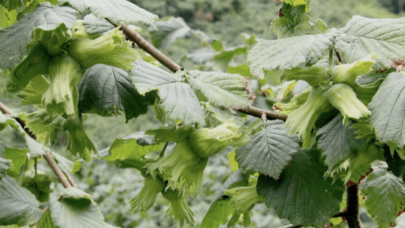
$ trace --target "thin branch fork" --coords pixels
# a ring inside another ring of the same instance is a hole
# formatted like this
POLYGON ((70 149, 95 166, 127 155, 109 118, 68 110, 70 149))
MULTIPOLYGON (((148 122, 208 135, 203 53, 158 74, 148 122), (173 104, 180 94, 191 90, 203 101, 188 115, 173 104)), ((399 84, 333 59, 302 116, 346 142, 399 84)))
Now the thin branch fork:
MULTIPOLYGON (((59 180, 65 188, 74 187, 78 188, 77 187, 72 178, 67 175, 65 175, 56 162, 52 156, 52 152, 48 151, 44 156, 45 159, 59 180)), ((26 125, 24 121, 17 117, 16 116, 16 120, 21 126, 29 136, 35 140, 37 139, 35 135, 27 127, 26 129, 26 125)), ((0 109, 6 116, 10 116, 12 113, 10 109, 7 106, 0 102, 0 109)))

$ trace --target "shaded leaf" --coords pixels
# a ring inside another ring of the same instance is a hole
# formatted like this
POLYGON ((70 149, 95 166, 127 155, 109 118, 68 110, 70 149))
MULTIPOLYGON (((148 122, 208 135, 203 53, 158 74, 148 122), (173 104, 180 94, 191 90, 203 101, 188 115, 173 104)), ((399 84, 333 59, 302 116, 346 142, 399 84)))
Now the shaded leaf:
POLYGON ((201 228, 217 228, 227 223, 229 216, 233 214, 234 212, 233 204, 231 202, 229 198, 227 199, 223 199, 215 201, 211 206, 207 212, 201 224, 201 228))
POLYGON ((78 87, 79 94, 79 108, 82 113, 95 113, 104 116, 118 115, 122 111, 125 113, 126 121, 136 117, 147 112, 148 106, 154 103, 155 99, 154 94, 149 93, 144 96, 140 95, 134 86, 126 71, 118 68, 102 64, 97 64, 87 69, 78 87))
POLYGON ((329 219, 339 210, 344 188, 338 183, 332 184, 332 178, 324 179, 323 175, 328 168, 319 161, 320 152, 313 149, 302 151, 295 156, 295 159, 291 160, 291 164, 283 172, 278 180, 262 175, 258 178, 257 189, 258 193, 266 197, 265 202, 266 206, 274 208, 279 218, 286 219, 295 224, 301 224, 304 226, 322 226, 329 223, 329 219))
POLYGON ((160 46, 162 48, 166 48, 177 39, 185 37, 191 30, 191 29, 185 22, 182 17, 172 17, 167 20, 163 20, 156 22, 157 30, 153 29, 149 30, 151 34, 152 43, 156 46, 160 46))
POLYGON ((104 19, 100 19, 91 14, 85 16, 82 23, 87 32, 92 35, 101 35, 115 28, 115 26, 111 24, 111 23, 104 19))

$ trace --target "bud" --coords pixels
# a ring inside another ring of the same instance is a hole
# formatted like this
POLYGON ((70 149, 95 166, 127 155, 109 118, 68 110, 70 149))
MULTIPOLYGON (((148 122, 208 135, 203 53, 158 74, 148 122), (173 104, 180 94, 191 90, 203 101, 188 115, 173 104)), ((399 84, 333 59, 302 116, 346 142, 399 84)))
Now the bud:
POLYGON ((375 62, 374 60, 376 57, 375 55, 371 55, 350 64, 345 64, 339 65, 333 68, 332 73, 332 78, 331 78, 334 83, 345 83, 349 85, 353 85, 357 77, 363 74, 366 74, 370 72, 375 62))
POLYGON ((320 83, 324 82, 329 80, 329 77, 327 73, 329 67, 325 66, 313 66, 309 68, 303 68, 297 67, 290 70, 286 70, 284 73, 281 78, 284 81, 299 80, 303 80, 305 81, 313 87, 318 87, 320 83))
POLYGON ((265 199, 265 197, 257 194, 256 186, 248 186, 244 187, 238 187, 226 190, 224 194, 225 195, 227 195, 231 197, 231 202, 233 202, 235 206, 235 212, 238 213, 244 213, 250 211, 256 203, 263 203, 265 199))
POLYGON ((92 39, 83 37, 79 37, 72 40, 69 49, 69 54, 73 56, 80 64, 84 69, 86 69, 96 64, 104 64, 117 67, 123 69, 128 70, 132 69, 131 63, 135 61, 137 57, 132 49, 130 42, 125 40, 125 38, 122 34, 118 29, 114 29, 99 37, 95 39, 92 39))
POLYGON ((191 146, 196 153, 202 158, 206 158, 222 151, 225 147, 230 146, 238 146, 246 144, 250 140, 249 136, 239 132, 239 127, 234 122, 232 118, 225 123, 220 125, 213 129, 205 128, 195 130, 191 135, 189 141, 191 146))
POLYGON ((129 202, 132 210, 137 210, 135 209, 140 208, 140 210, 145 212, 149 210, 153 205, 155 201, 157 196, 160 192, 164 190, 165 184, 160 178, 153 178, 153 177, 149 175, 145 177, 145 182, 143 187, 139 194, 129 202))
POLYGON ((151 176, 155 178, 159 175, 163 180, 167 180, 172 183, 176 183, 179 179, 181 174, 187 167, 191 165, 195 165, 201 158, 192 150, 188 141, 183 139, 182 141, 178 142, 174 148, 173 147, 172 153, 160 159, 154 163, 150 163, 146 164, 145 168, 147 168, 147 173, 151 175, 151 176))
POLYGON ((44 105, 49 113, 61 114, 74 115, 77 104, 78 95, 77 92, 77 85, 82 77, 82 73, 80 69, 80 65, 70 56, 57 56, 52 59, 49 65, 49 69, 50 85, 46 91, 43 95, 42 100, 43 105, 44 105))
POLYGON ((295 110, 305 103, 309 96, 311 92, 311 87, 309 87, 303 91, 299 94, 294 96, 290 101, 289 103, 277 103, 274 105, 274 109, 277 110, 279 110, 280 113, 285 115, 289 115, 295 110))
POLYGON ((27 116, 28 121, 26 126, 36 135, 38 141, 45 145, 49 145, 54 143, 58 141, 59 128, 63 126, 65 119, 61 116, 50 116, 45 109, 38 109, 38 110, 28 115, 27 116))
POLYGON ((358 119, 362 117, 367 117, 372 113, 368 109, 356 96, 353 90, 350 86, 346 84, 340 83, 341 84, 336 84, 331 87, 327 92, 327 96, 329 101, 335 108, 339 109, 344 117, 344 123, 347 124, 349 120, 349 118, 358 119))
POLYGON ((202 158, 195 164, 189 166, 184 169, 182 173, 178 182, 174 182, 170 181, 169 182, 168 186, 181 192, 183 191, 185 195, 187 195, 191 194, 195 197, 196 197, 201 194, 202 188, 203 177, 203 173, 207 165, 208 159, 209 158, 202 158))
POLYGON ((294 134, 297 133, 304 138, 304 141, 309 138, 312 128, 318 118, 322 113, 326 112, 331 109, 331 105, 329 103, 324 91, 320 89, 316 88, 312 88, 312 90, 307 100, 304 104, 294 111, 289 115, 285 124, 286 128, 290 128, 290 134, 294 134))
POLYGON ((170 204, 166 212, 169 216, 173 216, 175 220, 179 221, 180 227, 184 227, 183 226, 185 222, 192 226, 195 224, 195 223, 193 218, 194 214, 189 207, 185 199, 185 198, 179 191, 175 190, 167 189, 166 191, 162 191, 162 194, 164 198, 170 201, 170 204))
POLYGON ((15 93, 25 88, 28 84, 35 76, 48 74, 48 69, 50 58, 45 48, 38 44, 31 50, 26 58, 19 64, 14 68, 10 74, 7 79, 6 86, 7 91, 11 93, 15 93))
POLYGON ((65 131, 68 133, 68 140, 66 150, 71 152, 75 156, 78 152, 82 158, 87 162, 91 161, 91 156, 93 152, 98 154, 98 149, 95 143, 90 139, 85 131, 83 124, 78 115, 74 115, 76 116, 69 117, 64 124, 63 129, 65 131))
POLYGON ((46 31, 38 29, 34 31, 34 37, 40 37, 39 41, 42 46, 47 49, 49 55, 54 56, 60 55, 62 54, 66 55, 67 53, 67 43, 71 38, 72 35, 70 30, 67 29, 65 24, 63 23, 55 29, 54 30, 46 31))

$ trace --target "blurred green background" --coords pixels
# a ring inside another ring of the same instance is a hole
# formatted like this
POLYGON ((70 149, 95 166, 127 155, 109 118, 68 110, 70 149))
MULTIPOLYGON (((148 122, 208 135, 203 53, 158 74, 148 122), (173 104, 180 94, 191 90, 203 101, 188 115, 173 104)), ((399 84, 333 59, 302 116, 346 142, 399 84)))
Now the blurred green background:
MULTIPOLYGON (((243 33, 266 39, 273 39, 277 38, 269 29, 271 21, 278 16, 281 5, 273 0, 131 0, 136 4, 158 15, 162 18, 170 16, 182 17, 193 30, 201 30, 213 39, 222 41, 224 46, 231 47, 243 44, 243 33)), ((80 172, 74 178, 81 189, 92 195, 102 211, 108 223, 125 228, 130 227, 176 227, 172 220, 164 216, 164 212, 167 206, 163 198, 159 197, 154 207, 146 213, 131 212, 127 202, 137 194, 143 185, 143 178, 137 171, 128 169, 118 169, 117 164, 104 161, 95 161, 90 164, 85 164, 80 172)), ((393 18, 403 16, 405 9, 405 0, 311 0, 311 11, 309 15, 314 19, 323 19, 329 28, 342 27, 350 20, 353 15, 360 15, 373 18, 393 18)), ((110 146, 114 139, 127 136, 135 132, 143 131, 161 126, 150 109, 150 112, 125 124, 125 120, 122 116, 106 118, 90 114, 85 122, 86 131, 98 145, 100 150, 110 146)), ((189 200, 192 209, 195 213, 195 219, 198 225, 207 211, 218 189, 231 172, 227 164, 227 156, 228 150, 211 158, 209 165, 205 171, 204 189, 201 197, 189 200)), ((191 37, 178 39, 167 48, 162 50, 167 55, 187 69, 196 69, 213 70, 213 66, 196 64, 184 57, 192 51, 202 47, 201 40, 191 37)), ((286 225, 287 221, 278 219, 272 210, 268 209, 263 205, 256 205, 251 227, 264 227, 271 228, 286 225)), ((12 130, 8 129, 0 133, 0 138, 7 146, 24 147, 22 136, 12 130)), ((14 95, 2 94, 0 101, 4 103, 11 108, 27 112, 33 111, 35 107, 19 106, 19 99, 14 95)), ((64 147, 67 140, 66 135, 60 133, 60 139, 58 144, 52 146, 53 150, 64 154, 64 147)), ((361 217, 366 227, 375 227, 363 209, 361 217)), ((148 27, 142 27, 142 35, 149 39, 148 27)), ((244 63, 246 56, 239 56, 234 60, 240 63, 244 63)), ((4 78, 0 76, 0 87, 4 87, 4 78)), ((42 162, 40 167, 47 171, 46 165, 42 162)), ((77 160, 69 154, 65 155, 73 160, 77 160)), ((262 107, 267 105, 259 103, 262 107)))

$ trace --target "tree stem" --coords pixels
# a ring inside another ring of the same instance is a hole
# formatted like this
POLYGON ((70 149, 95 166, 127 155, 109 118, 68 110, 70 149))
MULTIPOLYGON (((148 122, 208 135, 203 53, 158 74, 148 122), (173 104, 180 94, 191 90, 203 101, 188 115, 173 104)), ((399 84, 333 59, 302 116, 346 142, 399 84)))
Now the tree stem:
POLYGON ((345 217, 347 220, 349 227, 350 228, 362 228, 362 227, 359 214, 359 186, 357 184, 347 187, 347 206, 346 210, 345 217))
POLYGON ((344 63, 342 59, 341 55, 338 51, 337 52, 335 48, 335 52, 337 56, 338 60, 341 64, 345 64, 344 63))
POLYGON ((183 70, 183 68, 166 56, 149 43, 142 37, 123 23, 121 23, 120 28, 128 39, 135 43, 144 50, 151 55, 165 66, 172 71, 175 72, 182 70, 183 70))
POLYGON ((246 114, 260 118, 262 118, 262 115, 265 114, 267 119, 270 120, 275 120, 277 119, 285 121, 287 120, 287 116, 279 113, 261 109, 254 107, 249 107, 245 109, 238 109, 236 110, 246 114))

